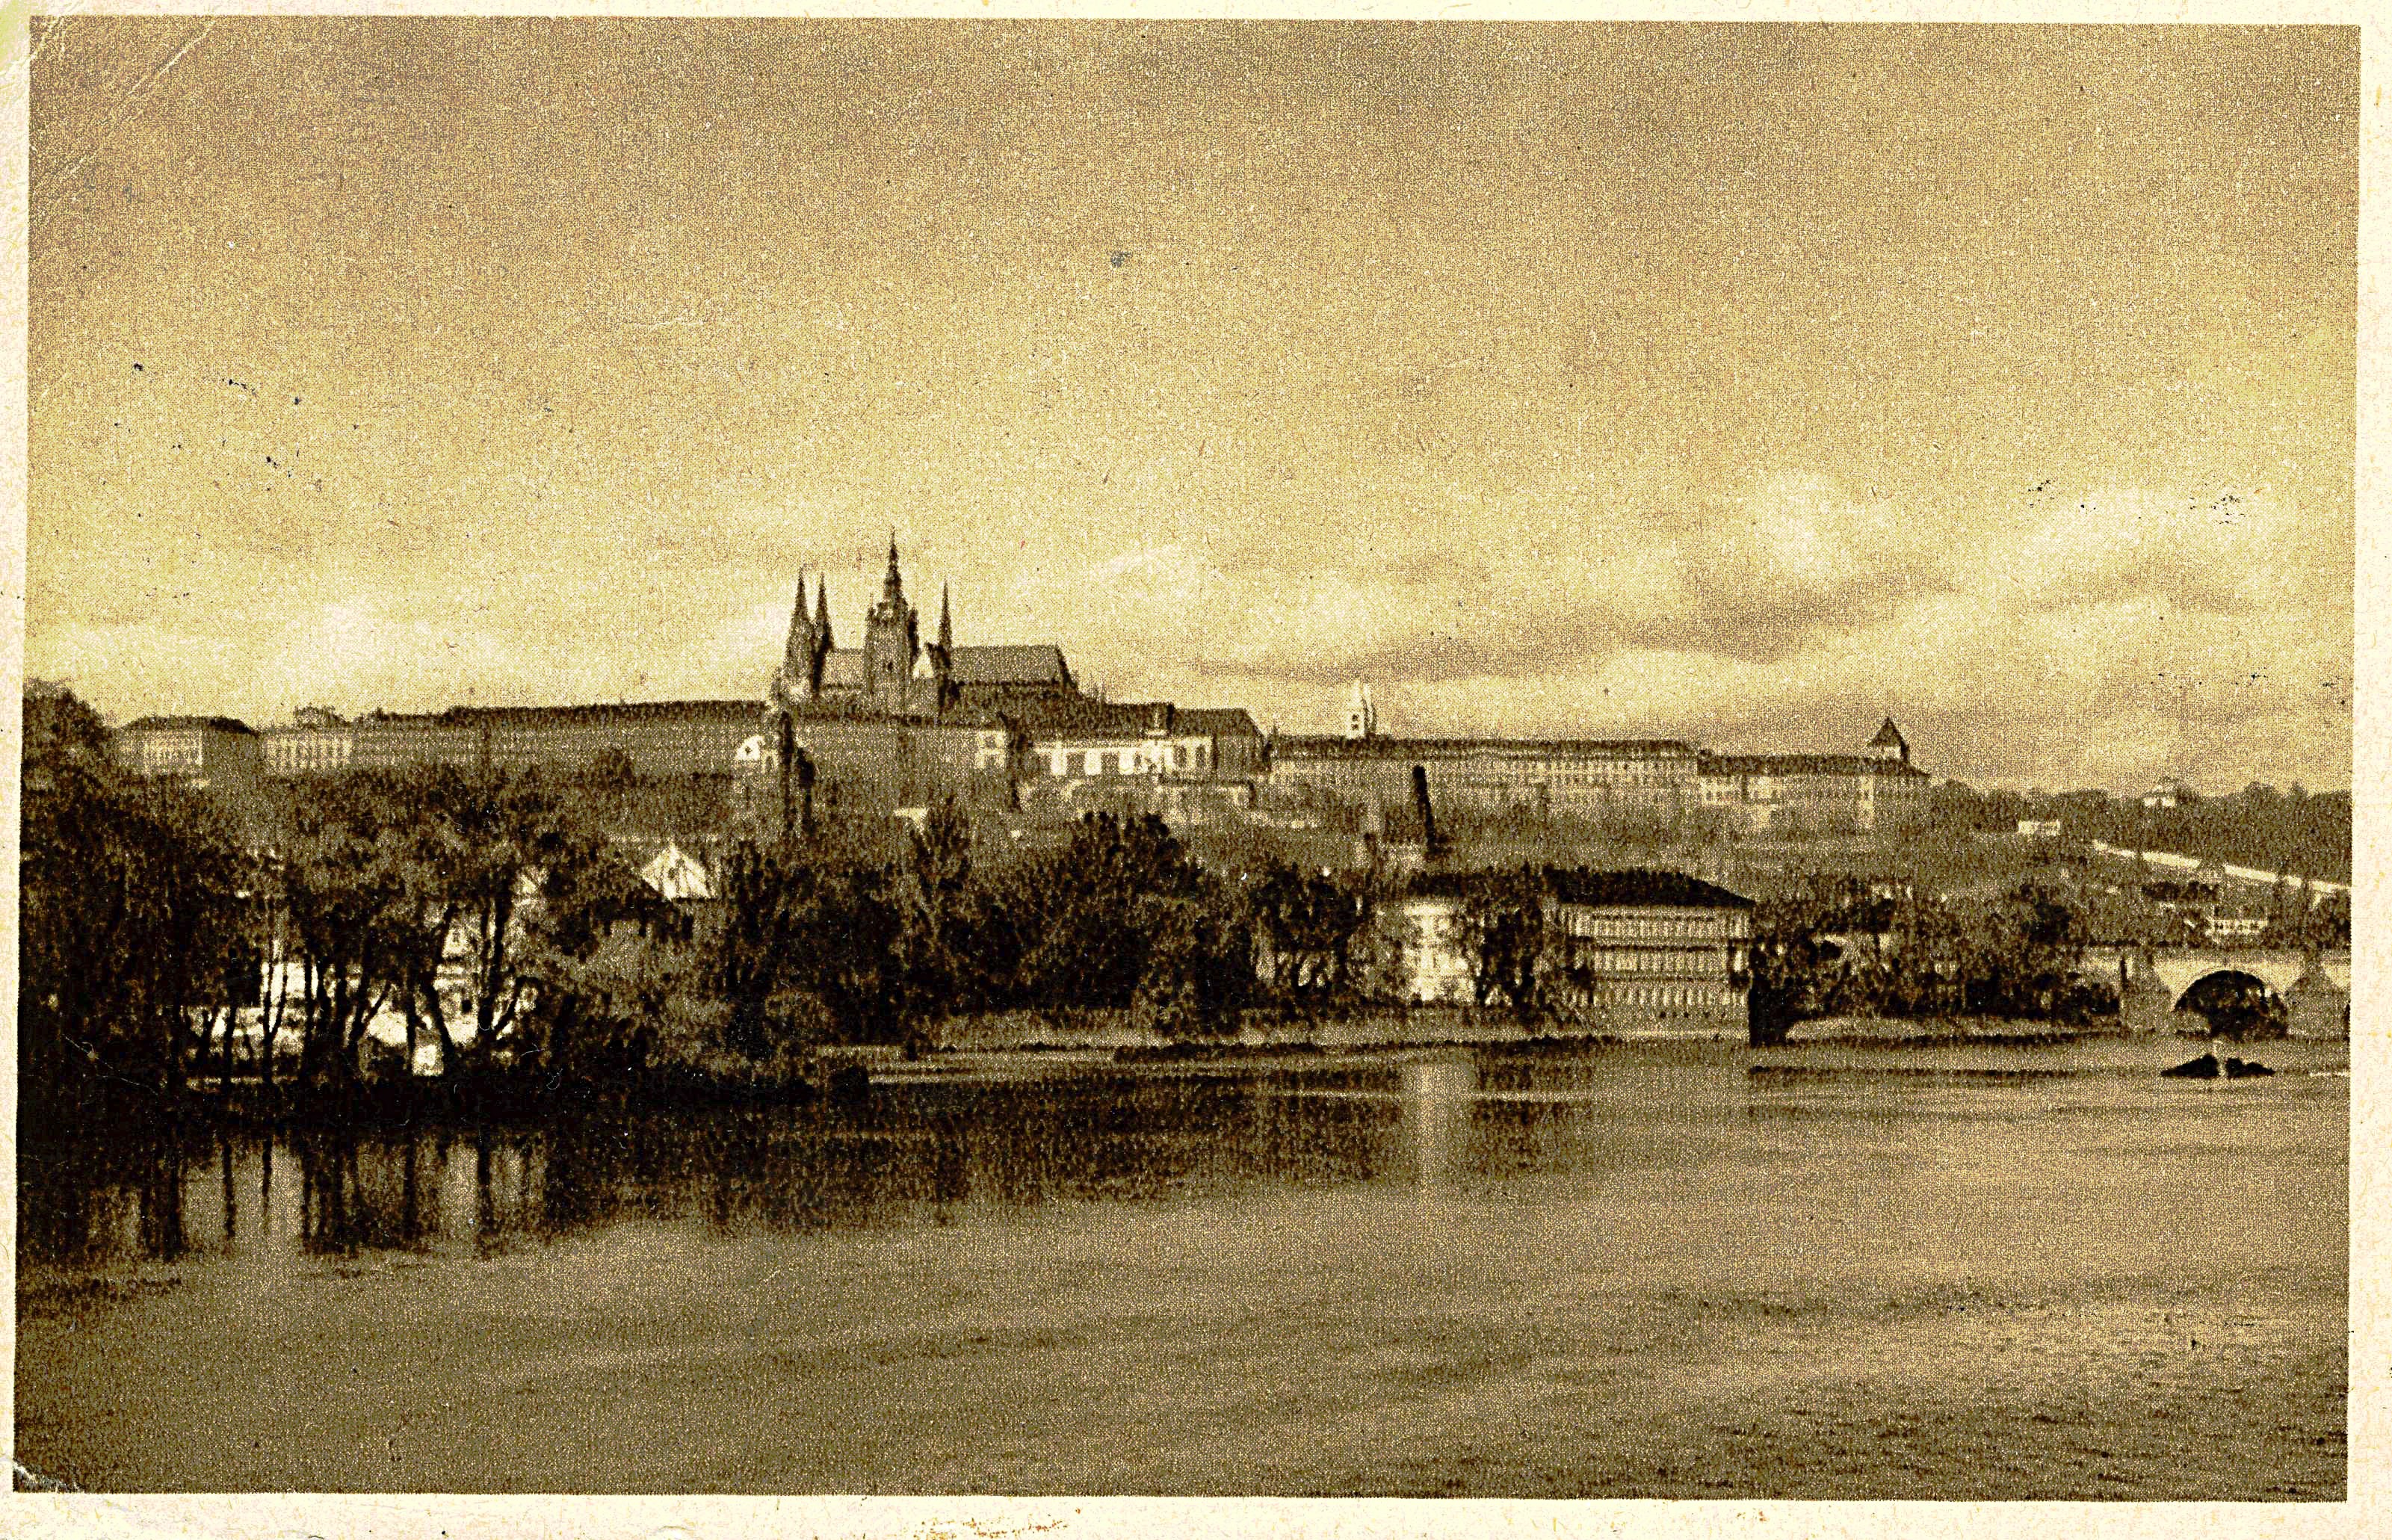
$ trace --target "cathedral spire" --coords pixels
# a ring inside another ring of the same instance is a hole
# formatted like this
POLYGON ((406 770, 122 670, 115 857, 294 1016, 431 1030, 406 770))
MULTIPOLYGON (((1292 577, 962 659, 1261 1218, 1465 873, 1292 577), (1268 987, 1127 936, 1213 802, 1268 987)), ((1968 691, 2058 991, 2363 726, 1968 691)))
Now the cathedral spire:
POLYGON ((886 597, 893 600, 902 594, 902 580, 899 565, 899 556, 895 531, 891 528, 888 567, 884 584, 884 592, 886 597))
POLYGON ((806 569, 800 567, 791 617, 786 654, 789 659, 795 660, 811 645, 812 629, 807 611, 806 593, 806 569))
POLYGON ((833 646, 830 614, 827 604, 826 575, 817 575, 817 607, 815 626, 823 649, 827 651, 833 646))
POLYGON ((938 644, 942 654, 952 650, 952 635, 949 591, 947 585, 942 584, 942 605, 938 639, 938 644))

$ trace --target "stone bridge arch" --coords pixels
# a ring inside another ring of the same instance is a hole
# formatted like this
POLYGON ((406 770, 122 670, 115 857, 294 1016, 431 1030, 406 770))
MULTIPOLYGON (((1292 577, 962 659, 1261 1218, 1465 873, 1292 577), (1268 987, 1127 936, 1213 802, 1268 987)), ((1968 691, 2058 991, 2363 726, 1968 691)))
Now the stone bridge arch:
POLYGON ((2207 1005, 2229 999, 2241 989, 2254 991, 2273 1003, 2282 1003, 2288 987, 2280 987, 2256 972, 2230 964, 2214 968, 2204 973, 2178 993, 2172 1007, 2173 1011, 2203 1013, 2207 1005))
POLYGON ((2099 967, 2119 982, 2127 1025, 2141 1031, 2166 1029, 2191 992, 2207 980, 2232 974, 2250 977, 2287 1006, 2294 1034, 2305 1036, 2347 1036, 2351 962, 2347 951, 2307 951, 2292 949, 2193 949, 2101 948, 2086 954, 2087 974, 2099 967))

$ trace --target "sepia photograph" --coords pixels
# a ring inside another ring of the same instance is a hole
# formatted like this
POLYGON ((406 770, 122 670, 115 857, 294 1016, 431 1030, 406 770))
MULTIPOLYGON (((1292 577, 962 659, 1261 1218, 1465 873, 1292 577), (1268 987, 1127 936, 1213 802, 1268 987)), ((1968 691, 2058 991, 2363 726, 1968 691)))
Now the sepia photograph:
POLYGON ((2352 1032, 2361 34, 2360 27, 55 14, 32 19, 23 78, 26 470, 15 1026, 13 1488, 23 1494, 587 1494, 2344 1504, 2352 1497, 2352 1032))

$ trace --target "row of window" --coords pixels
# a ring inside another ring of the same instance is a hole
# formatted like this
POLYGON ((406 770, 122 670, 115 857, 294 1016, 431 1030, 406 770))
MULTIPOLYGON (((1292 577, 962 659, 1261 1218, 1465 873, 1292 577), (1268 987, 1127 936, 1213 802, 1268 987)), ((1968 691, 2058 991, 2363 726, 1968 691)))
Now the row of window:
POLYGON ((1179 748, 1187 748, 1187 768, 1197 772, 1204 770, 1209 759, 1208 745, 1200 743, 1191 745, 1163 745, 1158 756, 1147 746, 1080 749, 1048 749, 1038 751, 1053 777, 1068 777, 1076 773, 1091 777, 1107 774, 1110 763, 1120 775, 1142 775, 1155 772, 1176 773, 1181 767, 1179 748))
POLYGON ((1744 935, 1747 921, 1741 912, 1701 916, 1661 916, 1612 913, 1570 904, 1562 910, 1562 927, 1568 935, 1606 939, 1658 940, 1693 940, 1720 939, 1744 935))
POLYGON ((1678 976, 1722 976, 1728 970, 1729 959, 1724 949, 1684 950, 1681 949, 1619 949, 1582 948, 1572 953, 1573 965, 1602 974, 1656 974, 1678 976))
POLYGON ((1657 1009, 1733 1009, 1741 1003, 1741 996, 1729 986, 1704 984, 1639 984, 1597 986, 1593 1003, 1604 1006, 1657 1009))

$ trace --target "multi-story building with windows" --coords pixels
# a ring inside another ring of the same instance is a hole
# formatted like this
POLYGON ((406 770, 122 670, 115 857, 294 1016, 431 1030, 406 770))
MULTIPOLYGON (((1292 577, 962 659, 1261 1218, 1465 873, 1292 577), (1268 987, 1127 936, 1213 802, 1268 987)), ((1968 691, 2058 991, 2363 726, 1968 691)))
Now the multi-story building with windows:
POLYGON ((1145 778, 1158 775, 1210 779, 1250 779, 1261 770, 1263 739, 1250 714, 1242 709, 1181 708, 1167 703, 1112 703, 1085 698, 1026 703, 1014 714, 1030 736, 1033 777, 1052 781, 1145 778))
POLYGON ((372 770, 427 764, 572 772, 592 770, 617 754, 633 773, 648 778, 732 777, 777 768, 785 752, 803 756, 817 806, 922 806, 951 796, 976 805, 1008 805, 1027 764, 1027 739, 1018 728, 990 712, 956 709, 939 720, 920 720, 829 705, 778 719, 755 702, 702 700, 563 706, 455 707, 432 715, 368 714, 356 723, 353 765, 372 770), (786 724, 786 745, 775 720, 786 724))
MULTIPOLYGON (((1748 1020, 1752 900, 1680 873, 1639 870, 1621 872, 1548 871, 1539 877, 1544 901, 1544 940, 1538 969, 1542 994, 1552 1008, 1576 1020, 1618 1029, 1742 1030, 1748 1020)), ((1400 986, 1414 1004, 1469 1004, 1476 1001, 1476 963, 1471 953, 1466 910, 1482 874, 1431 874, 1416 878, 1407 893, 1383 908, 1384 923, 1392 926, 1400 986)))
POLYGON ((356 734, 352 725, 328 707, 309 706, 295 710, 291 724, 263 729, 258 734, 263 763, 267 774, 282 777, 326 773, 347 769, 355 753, 356 734))
POLYGON ((1910 764, 1908 744, 1889 718, 1863 753, 1855 755, 1702 755, 1698 770, 1699 805, 1732 828, 1757 835, 1885 834, 1917 826, 1928 817, 1930 777, 1910 764))
POLYGON ((1926 818, 1929 777, 1909 764, 1908 745, 1890 718, 1862 753, 1848 755, 1722 755, 1677 740, 1411 738, 1382 736, 1367 686, 1357 683, 1338 736, 1274 736, 1268 744, 1268 783, 1277 794, 1384 809, 1408 804, 1421 785, 1438 816, 1517 810, 1541 817, 1579 818, 1614 826, 1669 828, 1701 823, 1758 835, 1879 833, 1911 826, 1926 818))
POLYGON ((1387 806, 1409 802, 1418 768, 1438 815, 1518 809, 1540 815, 1573 816, 1606 822, 1671 822, 1692 803, 1699 751, 1676 740, 1573 740, 1401 738, 1371 736, 1277 736, 1268 743, 1268 783, 1279 792, 1306 789, 1332 800, 1387 806))
POLYGON ((1181 708, 1167 703, 1112 703, 1084 697, 1025 702, 1008 714, 1021 724, 1029 739, 1028 770, 1023 787, 1024 807, 1156 814, 1176 824, 1217 821, 1252 806, 1254 781, 1263 764, 1263 737, 1249 713, 1242 709, 1181 708))
POLYGON ((118 762, 127 770, 147 778, 182 780, 197 789, 222 789, 253 783, 261 770, 258 734, 243 722, 228 717, 151 716, 132 721, 115 732, 114 744, 118 762))

